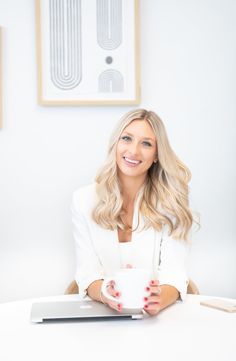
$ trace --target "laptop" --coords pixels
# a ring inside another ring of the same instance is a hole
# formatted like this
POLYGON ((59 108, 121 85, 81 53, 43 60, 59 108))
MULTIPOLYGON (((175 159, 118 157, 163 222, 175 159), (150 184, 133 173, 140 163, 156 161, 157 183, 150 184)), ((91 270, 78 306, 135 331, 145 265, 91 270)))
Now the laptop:
POLYGON ((116 311, 105 305, 99 302, 94 301, 90 300, 84 300, 82 301, 76 301, 40 302, 32 304, 30 319, 32 323, 40 323, 50 321, 70 321, 75 320, 80 321, 91 320, 89 321, 98 320, 121 319, 129 319, 134 320, 143 318, 143 313, 140 309, 139 311, 135 310, 126 311, 121 313, 116 311))

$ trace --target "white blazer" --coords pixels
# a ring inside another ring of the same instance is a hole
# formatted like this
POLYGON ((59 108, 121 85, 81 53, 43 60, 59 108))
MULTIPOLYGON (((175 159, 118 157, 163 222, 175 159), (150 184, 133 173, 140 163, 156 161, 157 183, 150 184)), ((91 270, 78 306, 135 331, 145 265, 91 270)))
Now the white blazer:
MULTIPOLYGON (((116 270, 122 267, 122 254, 119 243, 117 230, 113 231, 104 229, 95 223, 92 219, 91 214, 97 199, 95 187, 97 186, 94 184, 79 188, 73 195, 72 208, 73 234, 74 234, 76 253, 76 270, 75 279, 82 294, 86 295, 86 291, 89 285, 96 280, 102 279, 113 276, 116 270)), ((184 241, 178 241, 169 236, 165 230, 158 232, 152 228, 143 231, 143 219, 139 215, 138 198, 134 205, 133 230, 139 224, 138 228, 132 233, 132 245, 131 264, 135 267, 147 268, 151 269, 153 273, 153 277, 158 279, 161 284, 166 284, 174 286, 180 293, 181 299, 185 298, 188 282, 188 278, 186 274, 186 263, 189 250, 188 244, 184 241)))

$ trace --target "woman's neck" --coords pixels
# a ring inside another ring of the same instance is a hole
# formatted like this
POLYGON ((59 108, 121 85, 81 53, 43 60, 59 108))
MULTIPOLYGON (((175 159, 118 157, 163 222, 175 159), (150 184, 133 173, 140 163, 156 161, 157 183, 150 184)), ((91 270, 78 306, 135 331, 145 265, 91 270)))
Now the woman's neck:
POLYGON ((129 204, 133 204, 135 200, 135 198, 137 194, 143 185, 145 181, 146 177, 141 177, 138 179, 134 177, 123 177, 120 179, 121 189, 122 194, 124 201, 124 205, 129 204))

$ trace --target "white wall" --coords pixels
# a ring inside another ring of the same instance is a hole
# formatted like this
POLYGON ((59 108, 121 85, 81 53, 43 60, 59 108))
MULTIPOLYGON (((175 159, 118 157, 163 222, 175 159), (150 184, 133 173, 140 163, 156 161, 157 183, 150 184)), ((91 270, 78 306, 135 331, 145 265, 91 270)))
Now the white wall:
MULTIPOLYGON (((73 276, 74 267, 72 230, 70 218, 70 205, 72 192, 79 186, 93 181, 97 169, 104 159, 109 135, 118 118, 131 107, 39 107, 36 102, 36 65, 34 0, 0 0, 0 25, 4 27, 3 44, 4 129, 0 131, 0 302, 38 296, 61 294, 73 276)), ((201 215, 201 230, 194 235, 190 267, 190 274, 198 284, 202 293, 236 298, 236 244, 235 240, 236 222, 235 162, 236 104, 235 100, 236 80, 236 21, 236 1, 230 0, 140 0, 141 14, 142 107, 155 109, 165 122, 173 148, 192 171, 191 196, 193 206, 201 215)))

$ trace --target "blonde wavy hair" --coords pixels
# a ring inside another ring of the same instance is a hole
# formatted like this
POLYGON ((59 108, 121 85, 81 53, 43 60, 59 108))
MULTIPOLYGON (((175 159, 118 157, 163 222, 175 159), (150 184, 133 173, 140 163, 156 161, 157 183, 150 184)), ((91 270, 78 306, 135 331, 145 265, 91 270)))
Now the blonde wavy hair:
POLYGON ((119 227, 126 230, 126 226, 122 220, 123 208, 123 200, 117 173, 116 154, 117 144, 122 133, 127 126, 134 120, 139 120, 148 121, 152 128, 156 138, 158 153, 158 162, 152 164, 148 171, 148 175, 142 191, 139 210, 144 219, 145 228, 152 227, 160 232, 165 224, 169 228, 169 233, 173 238, 178 239, 187 240, 189 232, 193 222, 193 217, 189 207, 188 192, 189 194, 188 183, 191 178, 191 174, 189 170, 175 154, 170 145, 168 139, 164 124, 155 112, 142 109, 137 109, 127 113, 121 120, 111 136, 109 145, 107 158, 104 165, 99 171, 96 177, 96 189, 98 201, 92 213, 93 220, 104 229, 115 230, 119 227))

